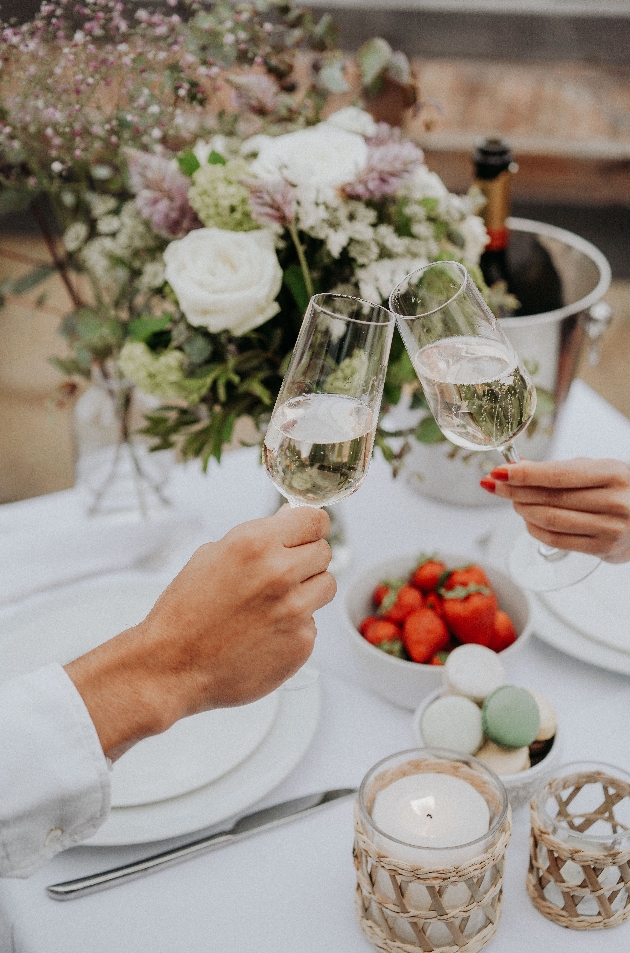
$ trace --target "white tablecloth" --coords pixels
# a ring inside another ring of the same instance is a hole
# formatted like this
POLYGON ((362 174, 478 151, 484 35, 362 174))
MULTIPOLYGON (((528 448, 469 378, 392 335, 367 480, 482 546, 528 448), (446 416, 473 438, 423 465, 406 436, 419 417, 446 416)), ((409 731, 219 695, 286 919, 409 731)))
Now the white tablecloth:
MULTIPOLYGON (((353 908, 355 877, 352 859, 352 803, 347 800, 322 812, 106 892, 59 904, 47 897, 44 886, 144 856, 156 847, 76 848, 61 855, 29 881, 0 881, 0 952, 5 953, 165 953, 369 953, 373 948, 360 931, 353 908)), ((315 739, 301 764, 260 806, 331 787, 356 786, 374 761, 414 745, 410 713, 394 707, 364 690, 357 682, 338 612, 345 589, 355 570, 399 552, 436 547, 479 554, 478 543, 505 513, 502 505, 459 509, 426 500, 392 479, 386 465, 377 457, 360 492, 340 506, 354 558, 335 601, 319 613, 315 657, 321 670, 322 715, 315 739)), ((563 761, 594 759, 630 769, 630 679, 578 661, 533 637, 507 671, 510 681, 536 688, 555 701, 564 729, 563 761)), ((630 948, 630 924, 593 934, 565 930, 547 921, 532 907, 525 890, 528 849, 528 813, 516 811, 513 838, 508 852, 503 913, 498 933, 486 948, 491 953, 615 953, 630 948)), ((223 532, 232 523, 266 511, 271 499, 264 475, 254 476, 245 496, 238 496, 238 454, 233 454, 221 474, 201 480, 194 466, 180 469, 172 489, 182 504, 193 500, 200 516, 199 535, 223 532)), ((579 382, 573 387, 556 443, 555 456, 616 456, 630 461, 630 423, 579 382)), ((30 512, 53 513, 72 505, 72 493, 6 506, 0 516, 27 520, 30 512)), ((173 570, 186 554, 184 545, 174 557, 173 570)))

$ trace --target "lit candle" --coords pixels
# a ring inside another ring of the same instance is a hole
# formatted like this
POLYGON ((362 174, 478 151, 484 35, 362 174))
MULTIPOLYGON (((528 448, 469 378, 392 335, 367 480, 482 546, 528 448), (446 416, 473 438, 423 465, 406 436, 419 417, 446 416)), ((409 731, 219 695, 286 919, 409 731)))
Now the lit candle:
POLYGON ((393 859, 419 867, 440 868, 464 863, 472 859, 481 850, 475 846, 461 847, 489 833, 490 813, 486 800, 470 783, 449 774, 428 772, 403 776, 376 794, 371 813, 374 824, 388 837, 405 843, 388 842, 379 845, 393 859), (426 848, 419 852, 415 847, 426 848))

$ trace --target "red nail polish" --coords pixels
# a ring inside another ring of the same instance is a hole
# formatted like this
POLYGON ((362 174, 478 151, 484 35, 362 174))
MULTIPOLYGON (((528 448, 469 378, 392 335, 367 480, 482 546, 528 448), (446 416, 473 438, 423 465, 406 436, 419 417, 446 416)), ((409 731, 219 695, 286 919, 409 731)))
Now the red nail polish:
POLYGON ((489 478, 484 478, 480 480, 480 486, 488 492, 495 493, 496 489, 495 481, 489 478))
POLYGON ((506 482, 509 480, 509 476, 508 472, 507 467, 501 466, 494 469, 490 472, 490 477, 496 480, 506 482))

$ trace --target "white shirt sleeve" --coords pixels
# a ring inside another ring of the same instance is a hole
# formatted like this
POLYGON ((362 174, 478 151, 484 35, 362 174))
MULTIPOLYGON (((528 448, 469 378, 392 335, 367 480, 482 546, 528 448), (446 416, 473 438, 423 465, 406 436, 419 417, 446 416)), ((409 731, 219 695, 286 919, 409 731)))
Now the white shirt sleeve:
POLYGON ((111 802, 110 770, 88 711, 78 691, 61 665, 54 663, 27 675, 13 678, 0 687, 0 876, 27 877, 60 851, 76 844, 92 835, 108 816, 111 802))

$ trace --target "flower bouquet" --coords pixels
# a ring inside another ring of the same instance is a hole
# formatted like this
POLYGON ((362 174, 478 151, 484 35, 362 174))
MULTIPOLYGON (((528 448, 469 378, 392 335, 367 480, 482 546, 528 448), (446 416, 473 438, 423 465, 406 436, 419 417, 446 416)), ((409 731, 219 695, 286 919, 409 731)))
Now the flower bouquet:
MULTIPOLYGON (((353 94, 348 78, 352 69, 335 44, 332 24, 281 0, 248 4, 219 2, 210 9, 189 0, 167 0, 168 13, 138 7, 131 18, 117 0, 45 3, 32 24, 4 27, 0 77, 0 212, 33 208, 73 304, 60 329, 70 353, 53 361, 71 382, 78 376, 130 381, 160 404, 147 414, 143 430, 156 449, 176 447, 182 458, 219 459, 242 418, 254 423, 248 439, 257 440, 271 411, 310 295, 319 291, 345 293, 384 303, 394 285, 413 269, 439 258, 462 261, 488 296, 477 264, 487 238, 475 195, 454 196, 425 164, 421 149, 391 124, 376 122, 366 107, 385 81, 408 90, 413 86, 406 61, 383 41, 370 41, 356 55, 363 86, 353 94)), ((384 413, 405 397, 416 408, 424 399, 400 339, 393 346, 384 399, 384 413)), ((376 441, 393 464, 405 453, 400 433, 380 430, 376 441)), ((0 294, 29 290, 50 272, 42 267, 18 284, 6 283, 0 294)), ((418 428, 418 439, 437 440, 428 412, 418 428)))

